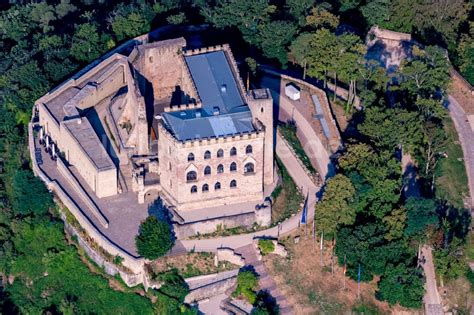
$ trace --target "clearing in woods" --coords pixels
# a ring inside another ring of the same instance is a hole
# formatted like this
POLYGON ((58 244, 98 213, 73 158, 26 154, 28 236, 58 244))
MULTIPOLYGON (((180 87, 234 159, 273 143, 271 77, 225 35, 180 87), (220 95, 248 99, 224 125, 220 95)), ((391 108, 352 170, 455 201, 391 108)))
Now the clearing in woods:
POLYGON ((388 303, 377 301, 374 296, 378 277, 368 283, 361 283, 360 299, 357 298, 357 282, 343 276, 343 267, 337 265, 337 257, 334 255, 334 274, 332 274, 331 261, 331 255, 329 247, 330 242, 325 242, 325 250, 323 256, 323 267, 320 263, 320 244, 318 238, 315 242, 311 235, 311 224, 308 224, 308 237, 305 236, 305 231, 301 228, 297 231, 281 239, 289 253, 288 258, 283 258, 276 255, 268 255, 263 258, 265 266, 284 296, 288 299, 293 306, 296 314, 348 314, 352 312, 356 314, 422 314, 418 311, 413 312, 400 307, 389 307, 388 303), (295 245, 294 240, 295 235, 301 235, 300 241, 295 245))

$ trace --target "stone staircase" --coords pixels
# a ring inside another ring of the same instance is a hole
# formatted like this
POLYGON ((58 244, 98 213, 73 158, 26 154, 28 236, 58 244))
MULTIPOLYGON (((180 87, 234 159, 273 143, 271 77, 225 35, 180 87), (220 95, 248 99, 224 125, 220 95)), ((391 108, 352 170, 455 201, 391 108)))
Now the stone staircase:
POLYGON ((235 252, 243 256, 247 265, 253 266, 256 272, 259 276, 259 282, 261 290, 265 290, 274 298, 279 306, 280 314, 285 315, 294 314, 293 308, 289 302, 283 294, 279 291, 275 282, 272 278, 268 273, 262 261, 259 261, 257 258, 255 247, 251 244, 235 249, 235 252))

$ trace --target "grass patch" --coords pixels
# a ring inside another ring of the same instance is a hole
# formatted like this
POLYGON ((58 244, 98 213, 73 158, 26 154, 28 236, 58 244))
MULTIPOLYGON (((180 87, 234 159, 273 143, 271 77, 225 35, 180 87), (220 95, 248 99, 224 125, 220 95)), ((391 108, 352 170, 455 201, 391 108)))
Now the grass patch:
POLYGON ((474 236, 472 231, 470 231, 467 237, 466 251, 466 255, 469 261, 474 261, 474 236))
POLYGON ((193 277, 203 275, 216 273, 224 271, 238 269, 238 266, 227 262, 219 262, 218 266, 214 266, 214 254, 212 253, 198 252, 200 253, 188 253, 183 255, 162 257, 151 262, 147 267, 152 277, 168 272, 175 269, 185 278, 193 277))
POLYGON ((274 199, 272 209, 272 224, 276 224, 283 221, 299 211, 300 205, 303 201, 303 196, 297 188, 295 183, 280 160, 276 157, 276 162, 279 170, 279 174, 281 178, 282 182, 280 186, 276 188, 272 196, 274 199))
POLYGON ((267 255, 271 253, 275 250, 275 247, 272 240, 268 239, 260 239, 258 242, 258 246, 262 254, 263 255, 267 255))
POLYGON ((311 161, 304 150, 302 145, 296 134, 296 126, 291 124, 283 124, 278 126, 279 130, 281 134, 288 142, 295 152, 298 158, 304 165, 311 174, 315 174, 317 173, 316 169, 312 165, 311 161))
POLYGON ((241 234, 245 234, 255 232, 261 230, 266 229, 269 227, 264 227, 258 226, 256 223, 251 227, 240 226, 236 227, 228 228, 226 226, 218 225, 216 231, 215 231, 211 233, 199 234, 190 237, 187 239, 206 239, 219 237, 223 237, 241 234))
POLYGON ((463 153, 453 121, 448 117, 444 119, 444 128, 447 138, 446 151, 447 157, 440 160, 435 171, 436 192, 436 196, 441 199, 447 200, 450 204, 458 208, 464 208, 464 204, 463 200, 468 194, 468 180, 463 157, 463 153))

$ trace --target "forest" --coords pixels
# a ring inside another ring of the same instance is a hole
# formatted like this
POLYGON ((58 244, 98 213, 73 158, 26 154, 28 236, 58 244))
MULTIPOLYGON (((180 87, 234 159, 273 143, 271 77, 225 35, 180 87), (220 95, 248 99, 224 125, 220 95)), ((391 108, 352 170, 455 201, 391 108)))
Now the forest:
POLYGON ((93 274, 81 261, 77 250, 66 237, 52 196, 31 171, 27 146, 27 127, 35 100, 95 59, 126 40, 166 25, 192 25, 209 24, 217 42, 225 40, 238 47, 237 58, 246 56, 250 70, 261 64, 293 69, 323 83, 332 82, 350 90, 350 98, 342 105, 351 117, 350 126, 343 135, 347 148, 337 156, 337 175, 328 181, 321 201, 316 207, 317 227, 324 230, 327 240, 336 240, 336 254, 341 264, 347 262, 349 276, 356 279, 359 266, 363 266, 362 281, 380 277, 376 298, 407 307, 421 308, 423 292, 423 276, 417 262, 417 250, 421 244, 432 244, 438 273, 444 282, 463 276, 473 278, 467 267, 467 239, 471 216, 458 196, 447 193, 446 185, 455 185, 466 176, 461 162, 447 158, 445 153, 453 140, 446 130, 453 125, 444 106, 450 79, 450 68, 456 68, 470 83, 474 85, 474 3, 462 0, 253 0, 149 0, 117 1, 97 0, 50 1, 20 1, 0 7, 0 185, 0 274, 3 285, 0 290, 0 313, 124 313, 131 314, 196 312, 183 304, 183 293, 173 288, 155 292, 153 299, 111 289, 105 279, 93 274), (365 61, 365 36, 372 25, 395 31, 411 33, 419 45, 414 48, 412 57, 389 76, 379 64, 365 61), (400 160, 401 154, 409 154, 418 166, 419 192, 411 196, 403 192, 405 185, 400 160), (438 180, 446 171, 457 171, 448 183, 438 180), (364 110, 357 110, 352 107, 355 95, 361 98, 364 110))

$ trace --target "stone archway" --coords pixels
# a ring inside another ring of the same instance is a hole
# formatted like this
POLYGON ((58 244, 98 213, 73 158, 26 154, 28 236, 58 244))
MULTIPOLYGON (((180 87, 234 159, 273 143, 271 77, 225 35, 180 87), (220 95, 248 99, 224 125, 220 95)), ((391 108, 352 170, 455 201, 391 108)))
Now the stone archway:
POLYGON ((138 204, 142 204, 146 202, 150 203, 154 201, 160 197, 161 187, 158 185, 154 185, 147 187, 146 185, 143 190, 144 191, 139 191, 138 194, 138 204))

